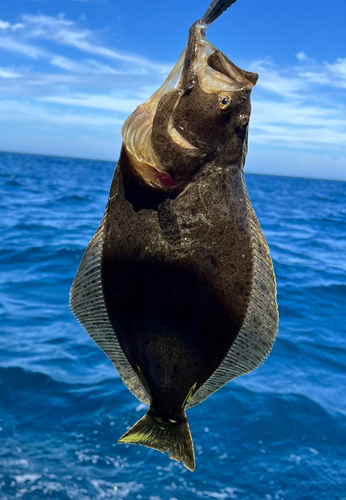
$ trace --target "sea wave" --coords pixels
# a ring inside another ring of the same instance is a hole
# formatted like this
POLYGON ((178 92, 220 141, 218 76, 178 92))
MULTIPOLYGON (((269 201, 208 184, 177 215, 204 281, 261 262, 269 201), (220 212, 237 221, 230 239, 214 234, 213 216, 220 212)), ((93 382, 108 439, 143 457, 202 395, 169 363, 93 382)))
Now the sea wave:
POLYGON ((156 452, 142 447, 117 445, 118 438, 145 413, 146 407, 137 401, 125 387, 112 364, 87 335, 71 314, 68 305, 69 288, 86 246, 97 228, 103 213, 114 168, 114 163, 0 153, 0 207, 2 224, 0 237, 0 499, 20 498, 36 500, 46 498, 86 500, 115 498, 162 500, 220 499, 267 500, 296 499, 345 500, 345 481, 346 403, 343 396, 346 383, 346 358, 344 309, 346 294, 345 183, 253 175, 246 176, 249 194, 270 247, 277 279, 280 320, 278 339, 268 360, 255 372, 237 379, 187 413, 195 445, 197 467, 194 474, 156 452))

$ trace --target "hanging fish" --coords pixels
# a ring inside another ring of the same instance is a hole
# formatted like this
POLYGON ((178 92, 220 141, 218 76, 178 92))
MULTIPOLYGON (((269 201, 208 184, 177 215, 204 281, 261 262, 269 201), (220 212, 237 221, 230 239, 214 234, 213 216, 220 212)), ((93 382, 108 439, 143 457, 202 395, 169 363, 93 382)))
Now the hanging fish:
POLYGON ((185 411, 203 401, 229 381, 258 367, 270 353, 276 335, 278 320, 275 279, 269 251, 246 190, 243 171, 247 149, 251 91, 259 76, 240 69, 205 38, 206 27, 234 1, 214 0, 203 18, 191 26, 186 48, 162 87, 156 92, 127 119, 122 129, 123 145, 112 183, 107 207, 97 232, 87 247, 71 289, 70 302, 74 314, 92 338, 113 363, 127 387, 140 401, 149 405, 147 414, 119 439, 119 443, 136 443, 165 452, 191 470, 195 468, 193 445, 185 411))

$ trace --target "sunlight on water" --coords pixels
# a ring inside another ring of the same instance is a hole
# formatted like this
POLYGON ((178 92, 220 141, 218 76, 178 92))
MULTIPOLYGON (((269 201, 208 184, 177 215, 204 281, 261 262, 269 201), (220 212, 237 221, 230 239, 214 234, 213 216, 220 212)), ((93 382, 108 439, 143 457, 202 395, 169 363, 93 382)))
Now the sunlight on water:
POLYGON ((246 179, 250 197, 270 247, 277 277, 280 318, 279 335, 270 358, 255 372, 234 381, 188 413, 197 459, 196 470, 193 474, 159 453, 142 447, 117 444, 117 439, 145 413, 145 408, 125 388, 110 362, 94 344, 70 313, 68 306, 69 289, 85 247, 94 233, 104 212, 114 167, 113 163, 1 153, 0 160, 1 259, 0 288, 0 498, 4 500, 20 499, 95 500, 101 499, 186 500, 195 499, 290 500, 294 499, 345 500, 346 464, 346 357, 344 307, 346 295, 346 202, 346 183, 250 175, 246 179))

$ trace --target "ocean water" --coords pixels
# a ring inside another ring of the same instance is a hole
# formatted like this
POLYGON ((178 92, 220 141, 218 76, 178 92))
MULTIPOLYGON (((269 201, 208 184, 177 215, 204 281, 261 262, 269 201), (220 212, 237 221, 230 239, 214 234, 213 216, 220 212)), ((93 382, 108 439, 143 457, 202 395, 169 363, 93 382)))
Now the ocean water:
POLYGON ((117 439, 145 413, 145 408, 126 389, 112 365, 72 316, 68 307, 69 289, 86 246, 96 230, 106 205, 114 164, 105 162, 0 153, 0 499, 37 499, 82 500, 114 499, 165 500, 229 499, 250 500, 346 500, 346 345, 345 324, 346 274, 346 183, 283 177, 247 175, 246 180, 250 197, 270 247, 277 279, 280 319, 279 334, 270 357, 257 371, 235 380, 200 405, 187 412, 196 451, 196 471, 192 473, 160 453, 143 447, 117 444, 117 439))

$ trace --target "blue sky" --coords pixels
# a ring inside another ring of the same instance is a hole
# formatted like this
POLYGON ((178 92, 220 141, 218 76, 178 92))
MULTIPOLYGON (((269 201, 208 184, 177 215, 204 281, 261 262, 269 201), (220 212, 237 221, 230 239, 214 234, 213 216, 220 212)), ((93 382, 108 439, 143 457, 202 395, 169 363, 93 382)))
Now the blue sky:
MULTIPOLYGON (((185 46, 189 26, 204 14, 210 0, 139 1, 93 0, 11 0, 0 5, 0 150, 102 159, 117 159, 121 144, 120 127, 130 113, 153 93, 164 80, 185 46)), ((346 2, 342 0, 292 0, 288 2, 269 0, 239 0, 208 29, 207 38, 243 69, 257 71, 261 77, 252 93, 252 114, 250 128, 250 144, 246 172, 346 180, 346 2)))

